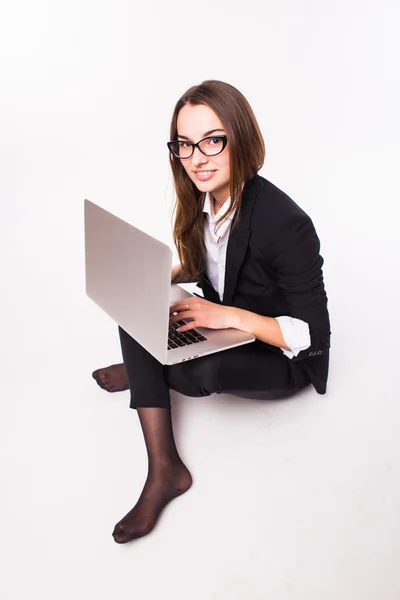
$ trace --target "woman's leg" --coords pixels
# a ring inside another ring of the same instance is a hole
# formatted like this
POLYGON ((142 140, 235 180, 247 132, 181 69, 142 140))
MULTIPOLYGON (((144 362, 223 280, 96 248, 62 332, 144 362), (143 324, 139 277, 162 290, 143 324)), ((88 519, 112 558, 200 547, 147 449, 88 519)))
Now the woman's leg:
POLYGON ((311 384, 305 372, 300 368, 293 369, 289 359, 284 355, 280 349, 267 345, 261 345, 255 342, 168 367, 165 373, 167 385, 171 388, 185 395, 199 397, 216 393, 228 393, 246 398, 265 399, 276 399, 286 397, 294 394, 311 384))
POLYGON ((171 417, 169 391, 164 380, 163 366, 145 350, 128 334, 119 327, 122 353, 131 391, 131 407, 137 409, 145 441, 148 458, 148 474, 142 493, 133 509, 116 525, 113 534, 114 540, 119 543, 124 543, 147 534, 152 530, 162 510, 169 501, 187 491, 192 483, 191 474, 180 458, 174 440, 171 417))
POLYGON ((131 408, 137 409, 146 445, 149 460, 148 475, 142 494, 134 507, 116 526, 113 535, 116 542, 122 543, 147 534, 154 526, 161 511, 170 500, 186 491, 191 486, 192 480, 190 473, 180 458, 174 441, 171 419, 169 389, 174 389, 183 394, 191 396, 203 396, 225 392, 246 397, 272 398, 294 393, 309 384, 308 379, 294 381, 288 360, 281 352, 267 346, 260 347, 255 344, 249 344, 168 367, 162 365, 128 334, 119 327, 122 352, 131 394, 130 403, 131 408))
POLYGON ((148 475, 142 492, 136 504, 115 527, 113 534, 114 540, 118 543, 124 543, 139 537, 147 535, 153 528, 163 508, 174 498, 182 494, 189 489, 192 483, 191 475, 179 456, 176 448, 172 428, 170 408, 154 408, 137 408, 146 445, 148 457, 148 475))
POLYGON ((218 383, 220 391, 247 398, 262 399, 279 399, 293 395, 311 383, 305 371, 297 364, 295 370, 290 360, 286 357, 280 349, 269 345, 262 345, 255 342, 250 344, 236 348, 220 353, 218 368, 218 383))

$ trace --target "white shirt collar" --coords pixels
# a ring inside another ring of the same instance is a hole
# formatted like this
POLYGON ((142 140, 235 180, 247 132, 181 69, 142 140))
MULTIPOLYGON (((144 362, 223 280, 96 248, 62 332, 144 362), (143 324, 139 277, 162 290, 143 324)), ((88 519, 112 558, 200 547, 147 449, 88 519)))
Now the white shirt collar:
MULTIPOLYGON (((208 214, 210 223, 214 223, 220 218, 229 210, 231 203, 231 196, 226 200, 217 213, 214 213, 214 209, 213 202, 211 202, 211 194, 207 191, 204 204, 203 212, 208 214)), ((234 212, 226 219, 233 220, 234 212)))

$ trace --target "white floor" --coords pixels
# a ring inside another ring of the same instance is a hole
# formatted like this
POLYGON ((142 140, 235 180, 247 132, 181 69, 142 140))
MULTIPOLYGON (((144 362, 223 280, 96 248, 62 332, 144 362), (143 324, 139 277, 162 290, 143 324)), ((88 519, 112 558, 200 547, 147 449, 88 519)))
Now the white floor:
POLYGON ((393 385, 395 374, 373 369, 376 352, 369 353, 363 343, 355 357, 347 340, 351 333, 344 322, 334 337, 328 393, 322 397, 309 388, 293 399, 268 403, 217 395, 200 400, 171 393, 177 445, 195 480, 192 489, 167 507, 151 535, 123 546, 114 543, 111 533, 115 523, 135 504, 146 476, 146 453, 136 412, 128 408, 129 392, 110 394, 98 387, 91 376, 92 369, 121 360, 115 325, 85 298, 82 321, 57 315, 59 303, 56 294, 22 313, 23 297, 14 309, 21 312, 21 322, 4 323, 8 342, 8 372, 3 374, 1 437, 5 452, 4 484, 1 499, 2 586, 7 600, 37 597, 61 600, 96 598, 165 598, 203 600, 241 599, 350 600, 354 598, 396 600, 400 593, 399 479, 398 390, 393 385))

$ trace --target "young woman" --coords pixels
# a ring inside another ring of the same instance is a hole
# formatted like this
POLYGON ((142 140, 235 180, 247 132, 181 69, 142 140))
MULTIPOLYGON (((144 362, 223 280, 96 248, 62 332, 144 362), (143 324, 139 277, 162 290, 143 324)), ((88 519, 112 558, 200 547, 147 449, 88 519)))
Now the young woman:
POLYGON ((100 386, 111 392, 130 388, 130 406, 138 411, 148 455, 148 475, 141 495, 135 506, 114 528, 113 537, 116 542, 123 543, 150 533, 166 503, 191 488, 191 474, 179 456, 173 436, 169 390, 173 389, 185 395, 200 397, 216 393, 227 393, 248 398, 271 399, 293 395, 311 383, 319 395, 326 392, 329 365, 330 325, 322 271, 323 259, 319 253, 320 242, 311 219, 293 200, 258 173, 264 162, 265 147, 261 133, 250 105, 239 91, 227 83, 211 80, 189 89, 176 104, 171 123, 170 160, 177 199, 174 238, 181 264, 172 269, 172 282, 199 282, 205 298, 194 296, 171 306, 171 323, 186 317, 195 319, 181 328, 183 332, 201 326, 216 329, 234 327, 256 335, 255 342, 171 366, 163 366, 119 326, 123 363, 95 371, 93 375, 100 386))

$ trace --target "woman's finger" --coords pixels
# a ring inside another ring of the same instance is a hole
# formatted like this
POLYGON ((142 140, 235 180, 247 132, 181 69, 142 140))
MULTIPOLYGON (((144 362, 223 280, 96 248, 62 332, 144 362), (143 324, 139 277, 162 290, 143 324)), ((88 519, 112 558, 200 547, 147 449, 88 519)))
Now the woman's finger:
POLYGON ((174 312, 182 312, 192 310, 196 305, 187 301, 180 301, 170 305, 170 314, 174 312))
POLYGON ((195 320, 187 324, 186 324, 178 328, 177 329, 178 332, 182 332, 189 331, 189 330, 200 326, 198 322, 195 320))

